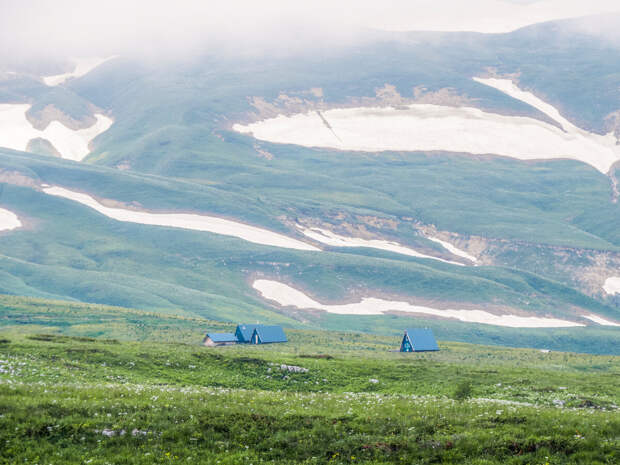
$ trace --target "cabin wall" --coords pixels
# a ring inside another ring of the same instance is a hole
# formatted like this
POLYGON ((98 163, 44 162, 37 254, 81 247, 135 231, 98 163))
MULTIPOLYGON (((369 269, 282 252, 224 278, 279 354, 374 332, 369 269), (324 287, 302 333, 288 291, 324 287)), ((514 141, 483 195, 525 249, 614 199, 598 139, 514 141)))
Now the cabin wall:
POLYGON ((206 338, 203 343, 203 345, 208 347, 225 346, 237 344, 234 342, 215 342, 209 338, 206 338))

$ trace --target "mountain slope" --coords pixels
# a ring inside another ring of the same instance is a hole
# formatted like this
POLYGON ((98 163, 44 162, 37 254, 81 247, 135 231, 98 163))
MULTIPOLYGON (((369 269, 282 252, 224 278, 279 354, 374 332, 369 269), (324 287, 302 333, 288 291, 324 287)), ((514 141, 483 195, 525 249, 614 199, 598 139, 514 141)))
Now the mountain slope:
MULTIPOLYGON (((54 122, 75 131, 90 127, 96 115, 105 115, 114 123, 91 142, 82 163, 0 148, 0 207, 16 214, 24 227, 4 231, 0 237, 2 268, 0 290, 10 293, 157 309, 230 321, 262 319, 292 325, 391 331, 414 319, 458 340, 507 341, 520 331, 404 313, 389 307, 387 314, 349 317, 320 311, 338 304, 356 304, 368 297, 435 309, 552 319, 589 326, 620 323, 620 301, 602 287, 609 278, 620 275, 620 217, 615 166, 608 171, 574 160, 520 160, 495 153, 454 153, 447 150, 355 151, 268 142, 234 130, 235 125, 310 113, 318 130, 335 132, 330 110, 375 107, 397 113, 406 107, 479 112, 546 128, 562 137, 615 137, 614 114, 620 107, 615 63, 620 59, 619 47, 582 33, 565 42, 569 22, 536 25, 510 34, 430 33, 375 33, 364 44, 296 56, 225 56, 215 53, 151 63, 128 55, 107 61, 86 74, 49 87, 41 77, 72 70, 59 68, 36 75, 31 68, 1 75, 0 103, 31 106, 26 115, 33 128, 54 122), (264 299, 252 286, 258 278, 285 284, 316 301, 315 308, 276 304, 277 299, 264 299), (489 82, 511 83, 528 96, 519 100, 491 86, 489 82), (250 242, 240 239, 242 227, 263 238, 250 242), (217 235, 211 223, 225 220, 229 229, 217 235), (269 233, 283 242, 265 241, 269 233)), ((23 148, 54 154, 54 141, 42 138, 23 148)), ((445 137, 466 138, 469 132, 457 130, 445 137)))

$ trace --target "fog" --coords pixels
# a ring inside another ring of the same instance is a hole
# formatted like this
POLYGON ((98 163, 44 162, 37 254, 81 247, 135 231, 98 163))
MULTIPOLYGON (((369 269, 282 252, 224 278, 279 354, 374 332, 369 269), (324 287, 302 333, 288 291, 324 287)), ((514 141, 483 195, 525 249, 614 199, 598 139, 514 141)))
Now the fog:
POLYGON ((508 32, 527 25, 543 21, 620 11, 620 4, 615 0, 444 0, 316 0, 309 2, 286 0, 171 1, 155 0, 105 0, 98 2, 91 0, 0 0, 0 55, 13 56, 20 54, 33 57, 84 55, 105 55, 121 53, 152 55, 186 53, 208 49, 236 51, 272 50, 293 52, 311 47, 331 47, 363 40, 375 30, 402 31, 408 30, 471 31, 490 33, 508 32))

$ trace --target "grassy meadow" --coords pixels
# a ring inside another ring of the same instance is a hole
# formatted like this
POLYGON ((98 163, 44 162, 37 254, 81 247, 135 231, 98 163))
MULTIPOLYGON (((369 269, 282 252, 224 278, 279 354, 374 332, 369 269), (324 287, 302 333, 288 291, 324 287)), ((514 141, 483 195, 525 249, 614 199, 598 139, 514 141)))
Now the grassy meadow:
POLYGON ((0 102, 31 102, 35 118, 51 105, 69 117, 84 118, 96 109, 114 118, 112 127, 93 141, 91 153, 81 164, 45 155, 46 146, 30 146, 42 155, 0 149, 0 207, 16 213, 24 227, 0 233, 0 465, 293 464, 617 465, 620 461, 620 328, 594 324, 584 314, 620 321, 620 300, 602 292, 604 280, 614 274, 620 251, 620 212, 610 177, 583 163, 567 160, 521 161, 504 157, 438 152, 351 152, 266 143, 230 130, 235 122, 252 122, 266 106, 273 114, 355 104, 393 88, 404 97, 447 98, 446 104, 549 120, 540 111, 471 79, 476 76, 512 76, 580 127, 604 134, 618 105, 618 49, 557 23, 530 27, 508 34, 444 33, 369 33, 363 46, 329 46, 322 53, 259 57, 250 53, 228 58, 217 52, 148 61, 127 54, 109 61, 84 76, 52 89, 37 77, 53 73, 44 64, 0 81, 0 102), (319 225, 339 233, 394 241, 440 258, 455 258, 429 238, 436 230, 480 258, 481 266, 460 266, 372 249, 328 247, 318 253, 263 246, 216 234, 115 221, 81 204, 42 193, 42 184, 54 185, 156 212, 185 212, 219 216, 306 240, 294 224, 319 225), (587 328, 521 329, 400 315, 352 316, 277 307, 259 296, 250 285, 258 277, 291 284, 322 303, 341 303, 372 296, 512 312, 588 323, 587 328), (236 321, 282 324, 290 341, 285 344, 207 348, 200 344, 206 331, 233 331, 236 321), (439 353, 397 353, 404 327, 431 327, 439 340, 439 353), (587 288, 577 277, 588 276, 587 288))
MULTIPOLYGON (((401 339, 397 336, 287 329, 289 343, 260 346, 201 347, 202 336, 206 330, 230 330, 232 325, 195 318, 72 303, 63 320, 60 302, 48 303, 58 311, 17 325, 16 320, 0 329, 0 463, 81 464, 222 463, 331 463, 578 464, 613 464, 620 460, 620 357, 495 347, 440 341, 440 352, 412 354, 395 353, 401 339), (78 336, 98 330, 101 337, 78 336)), ((1 319, 9 320, 7 309, 1 319)))

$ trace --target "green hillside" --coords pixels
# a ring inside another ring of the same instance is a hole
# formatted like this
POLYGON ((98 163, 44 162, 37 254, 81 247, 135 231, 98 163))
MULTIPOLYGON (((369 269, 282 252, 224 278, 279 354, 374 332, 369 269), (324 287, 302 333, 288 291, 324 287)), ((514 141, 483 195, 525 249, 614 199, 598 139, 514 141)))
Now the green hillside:
MULTIPOLYGON (((136 341, 179 342, 193 344, 202 339, 207 328, 220 331, 231 331, 238 322, 258 320, 239 320, 232 322, 215 321, 185 313, 181 309, 162 311, 144 310, 62 301, 0 295, 0 330, 33 333, 45 333, 79 337, 97 337, 136 341)), ((532 347, 547 350, 571 351, 598 354, 620 355, 617 341, 619 331, 615 328, 601 327, 550 329, 497 328, 486 325, 469 325, 457 322, 446 322, 394 316, 357 316, 354 322, 349 316, 332 315, 324 319, 314 319, 304 323, 283 317, 274 318, 265 309, 262 317, 260 308, 255 311, 261 322, 282 323, 288 330, 313 331, 318 326, 344 331, 359 330, 356 335, 367 341, 382 339, 392 345, 406 327, 413 325, 429 327, 443 340, 490 344, 516 347, 532 347)), ((333 350, 339 337, 334 339, 328 338, 321 343, 325 350, 333 350)), ((316 345, 317 341, 313 339, 311 343, 316 345)))
MULTIPOLYGON (((593 348, 586 342, 589 329, 532 331, 399 316, 349 317, 326 314, 313 315, 272 308, 250 288, 251 280, 261 276, 293 283, 324 300, 359 299, 349 293, 353 288, 370 294, 379 291, 397 296, 437 299, 447 302, 464 302, 484 307, 489 304, 526 310, 532 313, 573 319, 575 310, 592 312, 613 319, 618 319, 618 310, 593 299, 565 285, 528 272, 500 267, 464 267, 365 249, 329 249, 323 252, 305 252, 262 246, 227 236, 114 221, 76 202, 50 196, 30 187, 5 184, 2 194, 2 206, 15 212, 27 222, 24 229, 4 234, 0 239, 0 250, 3 273, 0 289, 5 293, 152 309, 234 322, 255 319, 298 326, 392 332, 416 321, 436 328, 442 336, 461 341, 581 350, 608 353, 615 344, 605 344, 593 348), (564 339, 553 342, 560 333, 564 339)), ((37 184, 57 185, 120 201, 137 201, 146 208, 187 211, 184 207, 209 214, 225 212, 234 217, 292 235, 298 234, 283 223, 277 224, 281 210, 270 202, 257 200, 245 192, 230 194, 216 187, 115 170, 14 152, 0 152, 11 172, 19 172, 37 184)), ((600 331, 617 336, 617 328, 600 331)))
MULTIPOLYGON (((613 178, 581 162, 562 160, 525 162, 504 157, 441 152, 398 152, 360 153, 267 143, 232 131, 232 125, 283 112, 289 114, 319 107, 384 104, 380 93, 389 85, 403 98, 444 96, 446 105, 470 105, 488 111, 552 121, 537 109, 472 80, 474 76, 494 74, 516 78, 520 85, 553 105, 578 126, 601 133, 611 129, 609 115, 620 107, 615 63, 620 53, 616 46, 579 33, 565 41, 567 22, 537 25, 507 34, 439 33, 373 33, 363 45, 289 56, 228 55, 212 52, 151 61, 129 54, 107 61, 83 77, 49 88, 34 73, 60 72, 65 62, 28 64, 0 82, 0 102, 30 102, 35 117, 51 105, 61 114, 84 124, 96 110, 114 119, 112 127, 93 141, 91 154, 81 163, 0 148, 0 207, 16 212, 25 227, 0 234, 0 293, 121 306, 228 322, 260 320, 301 328, 343 329, 392 334, 413 322, 432 327, 447 340, 609 353, 616 353, 618 328, 601 326, 583 318, 590 313, 620 322, 620 298, 602 291, 605 280, 620 270, 620 205, 614 201, 613 178), (481 266, 459 266, 367 248, 323 247, 322 253, 264 247, 227 236, 114 221, 78 203, 41 193, 42 184, 58 186, 149 211, 203 213, 255 225, 305 241, 295 224, 321 227, 349 236, 396 242, 442 259, 459 259, 429 238, 436 234, 476 256, 481 266), (590 326, 564 330, 525 330, 398 315, 352 317, 280 307, 261 298, 250 286, 256 278, 276 279, 301 290, 319 302, 350 303, 371 296, 433 304, 443 308, 474 308, 502 313, 566 319, 590 326), (570 57, 571 73, 564 66, 570 57)), ((46 151, 40 140, 29 149, 46 151)))

